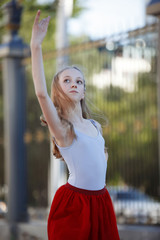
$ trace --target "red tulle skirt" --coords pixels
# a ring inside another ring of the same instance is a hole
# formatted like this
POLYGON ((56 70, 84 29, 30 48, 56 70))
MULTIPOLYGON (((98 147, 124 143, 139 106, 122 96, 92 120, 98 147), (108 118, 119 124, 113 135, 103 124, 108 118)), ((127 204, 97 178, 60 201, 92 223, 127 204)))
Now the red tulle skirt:
POLYGON ((52 203, 48 219, 48 239, 51 240, 120 240, 118 232, 115 214, 111 199, 107 189, 104 187, 103 189, 94 191, 82 189, 75 187, 71 185, 67 182, 66 184, 61 186, 56 192, 52 203))

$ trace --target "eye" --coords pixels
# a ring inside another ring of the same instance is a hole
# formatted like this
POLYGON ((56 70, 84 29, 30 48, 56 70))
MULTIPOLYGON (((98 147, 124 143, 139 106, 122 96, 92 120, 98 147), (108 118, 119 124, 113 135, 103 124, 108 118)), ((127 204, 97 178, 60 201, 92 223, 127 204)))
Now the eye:
POLYGON ((78 85, 79 84, 83 84, 82 80, 77 80, 78 85))
POLYGON ((71 81, 68 79, 66 79, 63 81, 69 83, 71 81))

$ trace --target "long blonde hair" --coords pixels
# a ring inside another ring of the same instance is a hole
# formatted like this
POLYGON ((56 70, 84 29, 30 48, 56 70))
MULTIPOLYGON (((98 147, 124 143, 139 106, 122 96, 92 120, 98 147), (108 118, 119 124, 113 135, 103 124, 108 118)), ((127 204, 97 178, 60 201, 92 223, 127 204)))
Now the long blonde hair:
MULTIPOLYGON (((51 99, 56 109, 59 116, 59 117, 63 123, 70 126, 71 132, 71 133, 76 140, 76 135, 74 131, 73 125, 71 122, 64 118, 65 113, 71 108, 74 107, 74 103, 63 91, 60 86, 59 81, 59 77, 62 72, 68 69, 75 69, 79 71, 80 71, 84 79, 84 76, 81 70, 76 66, 66 66, 58 72, 55 75, 52 82, 51 87, 51 99), (63 94, 63 98, 61 97, 63 94)), ((86 104, 85 99, 86 98, 84 98, 80 100, 81 105, 82 113, 83 118, 88 119, 86 118, 90 117, 90 112, 86 104)), ((64 160, 59 150, 54 141, 53 136, 51 136, 52 141, 53 145, 53 149, 52 151, 53 155, 57 158, 60 158, 63 162, 64 160)), ((41 125, 46 126, 47 126, 47 122, 42 114, 40 117, 41 123, 41 125)), ((84 81, 84 89, 86 90, 85 82, 85 78, 84 81)))

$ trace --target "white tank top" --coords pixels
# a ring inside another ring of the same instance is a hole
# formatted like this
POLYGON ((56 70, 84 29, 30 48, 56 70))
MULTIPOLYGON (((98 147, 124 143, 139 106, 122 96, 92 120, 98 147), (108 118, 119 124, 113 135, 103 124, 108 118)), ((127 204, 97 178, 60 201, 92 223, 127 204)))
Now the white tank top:
MULTIPOLYGON (((107 159, 104 151, 105 143, 104 139, 101 134, 97 126, 96 125, 94 120, 90 119, 90 120, 94 125, 97 129, 98 134, 96 137, 92 137, 85 134, 74 128, 77 139, 74 139, 71 145, 67 147, 61 147, 55 142, 68 167, 69 173, 68 183, 76 187, 89 190, 99 190, 104 188, 105 184, 107 165, 108 153, 107 155, 107 159)), ((56 139, 53 137, 54 141, 56 139)))

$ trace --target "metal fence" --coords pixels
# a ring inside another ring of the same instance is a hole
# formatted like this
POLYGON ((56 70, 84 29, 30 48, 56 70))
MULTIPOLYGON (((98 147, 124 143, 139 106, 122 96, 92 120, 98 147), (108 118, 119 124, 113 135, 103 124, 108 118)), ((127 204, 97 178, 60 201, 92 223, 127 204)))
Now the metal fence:
MULTIPOLYGON (((160 224, 160 198, 159 191, 160 181, 158 149, 158 140, 157 85, 157 47, 158 41, 157 24, 134 31, 121 34, 102 40, 87 42, 57 51, 44 52, 44 63, 47 85, 48 89, 50 90, 51 81, 56 69, 56 56, 67 56, 69 65, 77 65, 81 68, 85 75, 86 83, 86 101, 92 113, 92 117, 97 120, 102 124, 103 132, 109 155, 106 182, 107 187, 113 200, 118 222, 153 224, 160 224)), ((37 102, 32 84, 28 84, 27 94, 27 131, 24 139, 27 145, 28 159, 28 192, 31 205, 42 206, 47 205, 47 183, 49 159, 49 136, 45 129, 37 125, 37 121, 41 115, 41 111, 37 102), (37 175, 37 171, 42 173, 37 175)), ((32 81, 30 59, 25 60, 27 72, 27 82, 32 81)))
POLYGON ((109 154, 106 184, 113 200, 118 222, 156 224, 160 224, 159 184, 158 135, 157 90, 157 45, 158 41, 157 24, 134 31, 117 35, 106 39, 102 39, 98 41, 82 43, 59 51, 52 51, 44 55, 47 79, 51 79, 56 68, 55 64, 57 56, 68 56, 68 65, 76 65, 80 66, 85 75, 87 87, 86 99, 87 103, 93 114, 92 116, 102 124, 104 137, 106 141, 106 145, 109 154))

